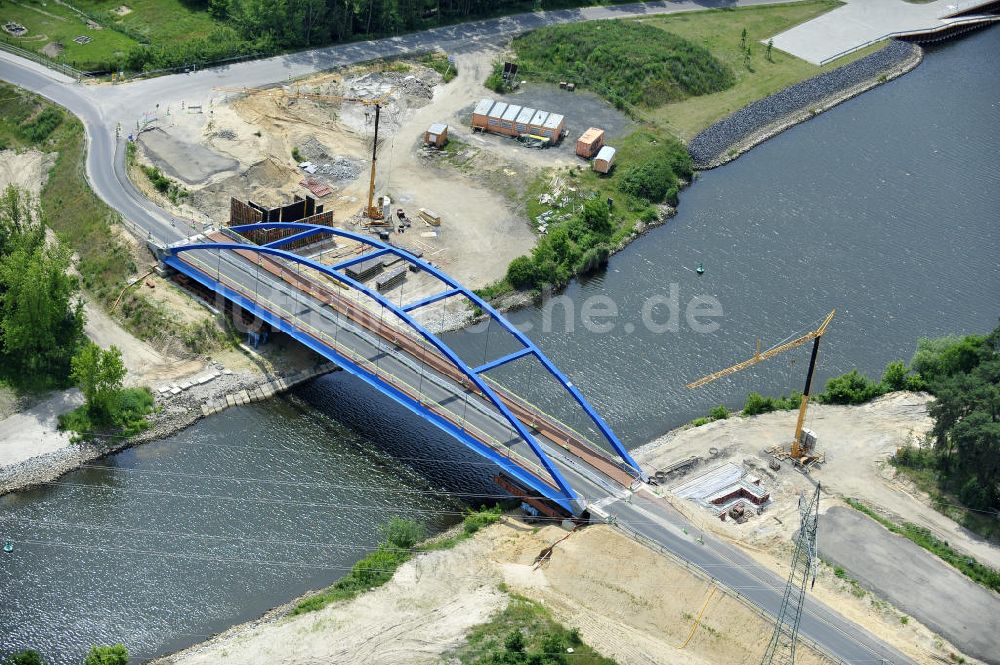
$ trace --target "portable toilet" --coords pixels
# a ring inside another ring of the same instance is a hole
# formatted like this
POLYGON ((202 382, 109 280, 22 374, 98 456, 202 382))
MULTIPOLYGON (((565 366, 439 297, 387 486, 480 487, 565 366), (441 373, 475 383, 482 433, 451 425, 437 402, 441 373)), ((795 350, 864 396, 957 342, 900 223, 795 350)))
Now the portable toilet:
POLYGON ((526 134, 530 133, 529 128, 531 122, 536 112, 535 108, 523 107, 516 118, 514 128, 517 135, 526 134))
POLYGON ((589 127, 578 139, 576 143, 576 154, 585 159, 591 159, 603 147, 605 131, 595 127, 589 127))
POLYGON ((593 169, 599 173, 606 174, 610 171, 614 163, 616 151, 613 147, 607 146, 603 146, 593 161, 593 169))
POLYGON ((497 133, 501 133, 501 120, 508 107, 507 103, 498 101, 492 108, 487 117, 487 131, 497 133))
POLYGON ((513 136, 517 135, 514 125, 516 119, 522 109, 521 106, 511 104, 504 113, 501 118, 500 131, 505 134, 513 136))
POLYGON ((448 137, 448 125, 443 123, 434 123, 425 131, 424 138, 424 144, 437 148, 441 148, 447 143, 448 137))
POLYGON ((472 125, 473 129, 485 130, 488 124, 487 117, 494 103, 492 99, 482 99, 477 104, 472 113, 472 125))
POLYGON ((556 113, 550 113, 543 124, 543 133, 541 135, 551 139, 553 143, 558 142, 563 133, 565 121, 563 115, 556 113))

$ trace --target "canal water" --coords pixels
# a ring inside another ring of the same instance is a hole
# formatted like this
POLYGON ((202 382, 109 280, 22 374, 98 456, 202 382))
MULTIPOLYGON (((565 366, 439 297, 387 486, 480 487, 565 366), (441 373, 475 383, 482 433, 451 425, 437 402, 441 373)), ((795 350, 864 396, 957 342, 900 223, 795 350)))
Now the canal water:
MULTIPOLYGON (((723 168, 707 173, 682 194, 679 215, 614 257, 606 274, 570 286, 547 326, 541 308, 523 310, 512 315, 586 394, 630 448, 723 403, 738 407, 749 390, 778 394, 800 388, 807 358, 803 349, 697 391, 684 389, 685 382, 750 355, 758 336, 766 346, 807 329, 835 307, 839 311, 821 350, 820 379, 854 368, 877 375, 888 360, 911 357, 916 337, 987 331, 996 325, 1000 306, 1000 264, 997 257, 1000 198, 1000 73, 992 59, 1000 49, 1000 29, 993 28, 932 49, 917 70, 784 133, 723 168), (715 298, 723 316, 687 322, 683 312, 695 297, 715 298), (618 316, 598 319, 607 332, 588 330, 581 319, 585 303, 606 310, 605 296, 618 309, 618 316), (681 321, 672 329, 673 284, 681 321), (711 333, 694 329, 712 321, 719 326, 711 333), (571 333, 563 313, 574 309, 571 333), (707 271, 700 277, 692 270, 701 261, 707 271)), ((420 517, 433 532, 455 522, 462 503, 487 501, 467 495, 495 494, 487 464, 346 374, 338 373, 301 387, 292 396, 229 410, 168 439, 114 455, 41 488, 0 498, 0 532, 16 541, 15 553, 0 556, 0 654, 30 645, 58 664, 79 663, 90 644, 124 642, 139 661, 197 642, 234 623, 250 619, 306 590, 329 584, 379 541, 379 525, 394 514, 420 517)), ((546 402, 551 392, 519 365, 498 371, 498 379, 546 402)), ((471 356, 490 336, 455 333, 451 339, 471 356)))

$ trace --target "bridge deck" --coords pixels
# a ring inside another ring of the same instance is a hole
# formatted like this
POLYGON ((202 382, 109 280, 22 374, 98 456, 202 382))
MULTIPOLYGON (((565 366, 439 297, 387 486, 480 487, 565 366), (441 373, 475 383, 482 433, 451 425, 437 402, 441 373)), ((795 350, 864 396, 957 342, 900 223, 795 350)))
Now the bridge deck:
MULTIPOLYGON (((317 341, 321 345, 333 349, 532 474, 549 487, 556 488, 550 474, 532 459, 533 454, 509 424, 495 415, 481 390, 447 357, 406 328, 358 297, 328 276, 277 257, 260 254, 246 241, 247 250, 221 251, 195 250, 178 254, 170 264, 186 273, 197 273, 228 288, 317 341)), ((587 475, 607 489, 629 487, 636 479, 581 434, 492 381, 491 388, 513 415, 531 431, 560 468, 571 468, 587 475)), ((215 243, 233 243, 232 235, 213 231, 207 238, 215 243)))

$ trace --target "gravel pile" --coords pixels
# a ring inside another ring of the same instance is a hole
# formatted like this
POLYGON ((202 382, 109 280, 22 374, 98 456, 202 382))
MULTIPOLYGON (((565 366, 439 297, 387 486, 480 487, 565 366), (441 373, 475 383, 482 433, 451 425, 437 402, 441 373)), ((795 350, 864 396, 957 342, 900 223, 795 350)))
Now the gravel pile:
POLYGON ((234 130, 226 129, 222 129, 215 133, 214 136, 221 139, 228 140, 234 140, 238 137, 234 130))
POLYGON ((310 175, 320 175, 325 176, 327 180, 338 181, 354 180, 361 174, 361 165, 358 161, 342 155, 330 154, 328 148, 312 136, 301 145, 300 150, 307 159, 312 162, 316 169, 315 173, 310 175))
POLYGON ((701 132, 691 142, 689 146, 696 168, 703 168, 711 164, 753 133, 791 114, 801 111, 817 104, 826 98, 876 78, 898 66, 919 51, 919 46, 894 40, 889 46, 877 52, 834 70, 803 81, 745 107, 701 132))
POLYGON ((393 97, 405 96, 429 100, 433 95, 434 84, 423 80, 415 75, 395 72, 372 72, 358 77, 345 80, 343 84, 345 95, 366 98, 378 97, 391 91, 393 97))

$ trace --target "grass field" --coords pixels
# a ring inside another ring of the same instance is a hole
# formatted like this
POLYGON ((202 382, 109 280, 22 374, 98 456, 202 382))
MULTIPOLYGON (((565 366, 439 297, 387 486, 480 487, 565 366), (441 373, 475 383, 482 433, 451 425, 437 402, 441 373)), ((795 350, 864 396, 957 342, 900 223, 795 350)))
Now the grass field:
POLYGON ((192 8, 193 3, 186 3, 180 0, 128 0, 124 3, 120 0, 73 0, 72 4, 81 10, 93 15, 99 15, 131 34, 141 37, 146 43, 175 44, 208 36, 218 24, 205 10, 192 8), (122 4, 126 4, 132 11, 124 16, 120 16, 110 13, 122 4))
POLYGON ((823 67, 816 66, 776 49, 772 49, 771 62, 766 57, 766 45, 761 42, 781 32, 840 6, 836 0, 812 0, 793 4, 704 11, 643 19, 642 22, 683 37, 708 49, 713 56, 727 65, 735 75, 735 84, 726 90, 690 98, 639 112, 643 118, 662 126, 686 142, 700 131, 718 120, 752 102, 779 91, 792 84, 839 66, 884 47, 884 42, 837 60, 823 67), (747 30, 747 40, 752 52, 750 68, 746 67, 741 41, 742 30, 747 30))
POLYGON ((53 59, 85 71, 101 69, 137 44, 136 40, 109 28, 95 29, 87 26, 86 18, 68 7, 52 2, 43 3, 29 0, 7 1, 0 3, 0 22, 14 21, 28 28, 28 33, 23 38, 15 38, 5 32, 0 33, 6 42, 43 55, 54 56, 53 45, 61 47, 61 53, 53 59), (90 37, 92 42, 82 45, 72 41, 81 34, 90 37))

